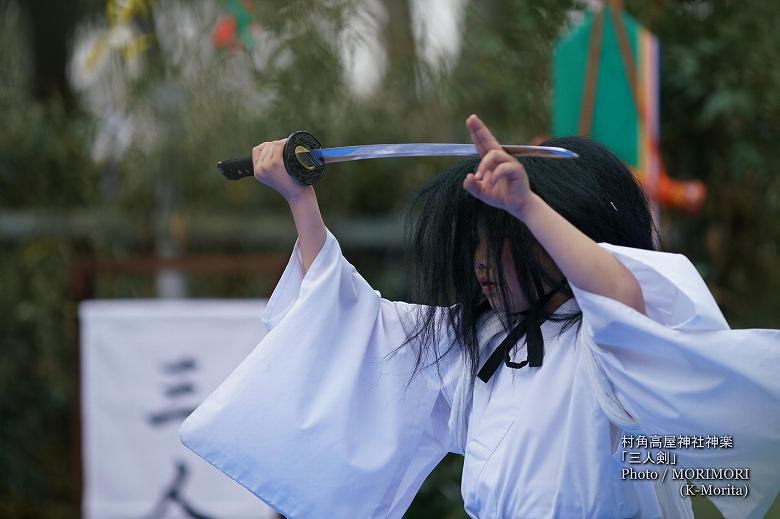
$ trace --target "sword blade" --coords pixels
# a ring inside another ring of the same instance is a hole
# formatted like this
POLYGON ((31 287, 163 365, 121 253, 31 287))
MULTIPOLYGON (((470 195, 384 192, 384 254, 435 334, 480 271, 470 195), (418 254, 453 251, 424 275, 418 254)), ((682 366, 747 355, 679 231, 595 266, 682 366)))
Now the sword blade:
MULTIPOLYGON (((358 160, 400 157, 468 156, 479 156, 476 147, 472 144, 412 143, 414 144, 386 144, 338 147, 316 149, 309 152, 312 158, 321 164, 358 160)), ((512 156, 529 156, 551 158, 577 158, 577 154, 566 149, 558 147, 523 145, 505 145, 501 147, 512 156)))
MULTIPOLYGON (((298 131, 290 135, 284 148, 283 155, 284 165, 287 173, 303 184, 313 185, 321 178, 326 164, 339 162, 370 159, 398 157, 472 156, 479 156, 476 147, 472 144, 420 143, 364 145, 327 148, 321 148, 320 142, 308 132, 298 131)), ((565 159, 578 158, 577 154, 565 148, 528 145, 505 145, 501 147, 510 155, 565 159)), ((253 164, 250 156, 240 159, 225 160, 218 163, 219 170, 227 179, 234 180, 253 176, 253 164)))

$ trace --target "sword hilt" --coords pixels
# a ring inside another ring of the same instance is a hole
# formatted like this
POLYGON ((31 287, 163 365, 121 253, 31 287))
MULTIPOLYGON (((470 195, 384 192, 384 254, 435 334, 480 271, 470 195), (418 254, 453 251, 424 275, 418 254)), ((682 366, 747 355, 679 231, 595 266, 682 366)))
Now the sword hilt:
MULTIPOLYGON (((321 178, 324 172, 325 164, 312 157, 310 152, 323 147, 320 143, 311 133, 304 131, 296 131, 289 136, 283 150, 283 163, 288 174, 304 185, 311 185, 317 183, 321 178)), ((230 159, 221 161, 216 165, 224 177, 230 180, 238 180, 242 178, 254 176, 254 166, 250 157, 238 159, 230 159)))

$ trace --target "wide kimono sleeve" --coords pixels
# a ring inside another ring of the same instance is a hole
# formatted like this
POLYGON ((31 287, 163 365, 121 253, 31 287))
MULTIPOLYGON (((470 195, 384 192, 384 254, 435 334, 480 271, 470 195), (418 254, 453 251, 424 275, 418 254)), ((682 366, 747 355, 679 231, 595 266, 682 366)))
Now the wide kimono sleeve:
MULTIPOLYGON (((677 461, 670 469, 693 468, 750 468, 750 480, 725 481, 688 479, 698 484, 748 486, 748 496, 709 496, 726 518, 760 518, 771 505, 780 487, 780 331, 763 329, 731 330, 704 282, 688 259, 681 255, 600 244, 633 273, 642 288, 647 316, 614 300, 572 287, 583 314, 582 340, 588 374, 602 407, 613 422, 627 430, 649 435, 662 435, 716 437, 708 446, 698 445, 675 449, 677 461)), ((674 517, 682 515, 684 507, 678 490, 685 480, 656 486, 661 507, 674 517)), ((664 466, 651 467, 662 472, 664 466)))
POLYGON ((269 331, 257 347, 216 390, 184 421, 179 435, 186 446, 255 494, 258 498, 289 518, 400 518, 425 479, 451 447, 448 426, 451 399, 444 390, 446 380, 456 378, 457 366, 452 365, 443 379, 426 371, 410 380, 417 350, 407 346, 390 357, 386 356, 403 343, 415 305, 382 299, 343 257, 336 239, 328 230, 326 242, 304 276, 297 241, 290 261, 264 310, 263 319, 269 331))

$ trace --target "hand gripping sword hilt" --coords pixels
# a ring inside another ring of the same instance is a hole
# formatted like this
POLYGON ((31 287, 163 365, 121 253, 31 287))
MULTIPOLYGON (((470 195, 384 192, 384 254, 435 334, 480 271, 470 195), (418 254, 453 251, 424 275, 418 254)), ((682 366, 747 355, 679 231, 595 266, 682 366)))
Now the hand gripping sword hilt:
MULTIPOLYGON (((314 158, 309 152, 321 148, 321 144, 311 133, 304 131, 296 131, 289 136, 282 152, 283 162, 287 173, 304 185, 311 185, 317 183, 321 178, 324 172, 325 164, 314 158)), ((239 159, 230 159, 221 161, 216 165, 224 177, 230 180, 238 180, 242 178, 254 176, 254 166, 250 157, 239 159)))

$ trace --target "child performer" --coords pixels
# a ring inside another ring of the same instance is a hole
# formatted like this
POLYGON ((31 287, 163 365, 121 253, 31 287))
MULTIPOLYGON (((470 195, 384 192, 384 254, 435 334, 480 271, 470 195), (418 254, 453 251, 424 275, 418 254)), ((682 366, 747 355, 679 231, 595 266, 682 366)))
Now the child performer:
POLYGON ((291 258, 262 315, 269 334, 234 372, 181 426, 183 443, 289 518, 401 518, 424 480, 448 451, 464 455, 462 491, 466 513, 473 518, 563 518, 692 517, 687 479, 703 486, 726 518, 761 517, 776 496, 780 482, 780 332, 771 330, 731 330, 700 276, 684 256, 653 251, 651 216, 637 182, 614 155, 588 139, 568 138, 549 142, 579 153, 576 160, 519 159, 509 156, 475 115, 466 124, 482 159, 460 164, 423 187, 413 208, 419 287, 428 300, 422 305, 384 300, 343 257, 335 237, 324 226, 312 186, 302 186, 284 172, 281 155, 284 140, 261 144, 252 150, 256 179, 280 192, 289 203, 299 236, 291 258))

